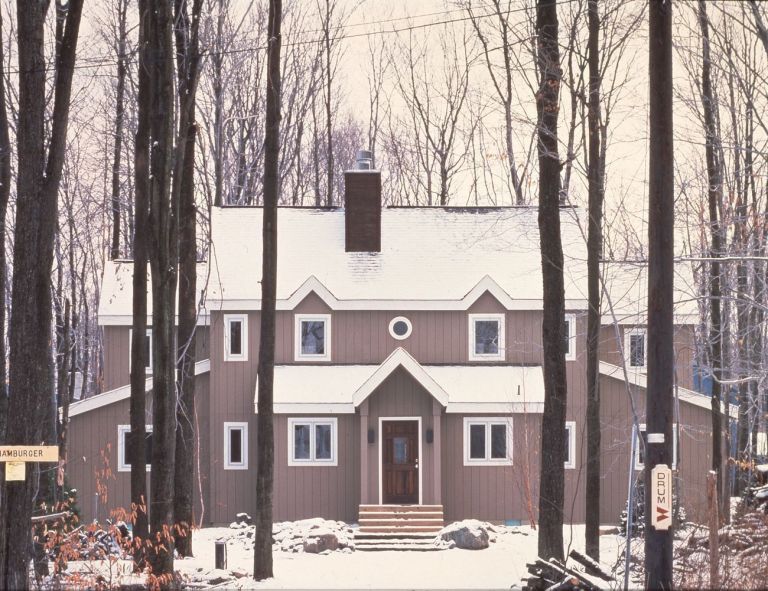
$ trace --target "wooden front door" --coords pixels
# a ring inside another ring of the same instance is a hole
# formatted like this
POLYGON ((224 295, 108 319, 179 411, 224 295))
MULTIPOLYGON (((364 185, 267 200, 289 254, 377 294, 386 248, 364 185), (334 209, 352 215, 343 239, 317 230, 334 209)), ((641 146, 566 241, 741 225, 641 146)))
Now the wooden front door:
POLYGON ((384 420, 382 430, 382 503, 387 504, 419 504, 419 433, 418 420, 384 420))

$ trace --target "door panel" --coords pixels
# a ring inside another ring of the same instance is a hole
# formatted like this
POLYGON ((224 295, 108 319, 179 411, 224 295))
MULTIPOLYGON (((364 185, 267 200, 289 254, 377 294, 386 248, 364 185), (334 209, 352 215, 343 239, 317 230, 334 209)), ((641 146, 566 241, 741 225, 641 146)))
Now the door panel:
POLYGON ((382 421, 382 503, 387 504, 417 504, 419 500, 419 448, 419 434, 418 421, 413 420, 403 421, 382 421))

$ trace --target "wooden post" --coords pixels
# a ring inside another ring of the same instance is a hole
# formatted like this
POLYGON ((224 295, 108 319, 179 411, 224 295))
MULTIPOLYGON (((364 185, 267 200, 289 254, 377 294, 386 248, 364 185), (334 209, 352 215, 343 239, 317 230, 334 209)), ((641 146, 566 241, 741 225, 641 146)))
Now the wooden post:
POLYGON ((719 575, 719 511, 717 481, 717 474, 714 470, 710 470, 707 477, 707 493, 709 520, 710 584, 710 589, 716 589, 720 588, 719 575))
POLYGON ((366 504, 372 502, 369 498, 369 455, 368 451, 369 447, 368 439, 369 419, 369 401, 365 400, 359 407, 360 419, 360 477, 361 489, 360 504, 366 504))
POLYGON ((648 342, 646 410, 647 438, 645 468, 645 586, 649 589, 673 589, 673 527, 660 529, 652 526, 651 520, 654 510, 651 477, 657 464, 672 466, 674 356, 673 343, 674 215, 673 87, 672 34, 672 1, 653 0, 649 5, 649 68, 650 72, 648 218, 648 342))

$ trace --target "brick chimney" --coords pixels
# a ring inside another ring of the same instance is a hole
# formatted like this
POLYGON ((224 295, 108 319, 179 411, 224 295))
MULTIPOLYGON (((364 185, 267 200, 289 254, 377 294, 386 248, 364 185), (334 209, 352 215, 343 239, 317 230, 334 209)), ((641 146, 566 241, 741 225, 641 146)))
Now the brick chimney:
POLYGON ((345 252, 381 252, 381 172, 373 169, 373 153, 364 149, 357 152, 356 164, 354 169, 345 172, 345 252))

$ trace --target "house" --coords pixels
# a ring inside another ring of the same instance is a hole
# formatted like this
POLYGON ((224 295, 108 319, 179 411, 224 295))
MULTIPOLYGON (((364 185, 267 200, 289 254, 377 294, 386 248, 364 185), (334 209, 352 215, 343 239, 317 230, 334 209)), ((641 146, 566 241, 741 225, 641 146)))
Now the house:
MULTIPOLYGON (((381 176, 375 169, 346 172, 346 209, 284 208, 279 209, 276 362, 274 378, 275 439, 274 518, 281 521, 320 516, 356 523, 362 507, 405 504, 436 508, 447 521, 471 518, 516 524, 538 518, 539 443, 544 394, 542 367, 542 289, 536 207, 381 207, 381 176)), ((262 209, 224 206, 211 211, 211 254, 198 273, 205 304, 197 331, 197 516, 203 524, 229 523, 238 511, 254 512, 256 480, 256 388, 259 332, 262 209)), ((124 455, 128 429, 132 263, 114 260, 105 267, 99 312, 105 342, 105 393, 72 404, 68 472, 87 520, 129 503, 129 468, 124 455), (95 495, 95 474, 109 493, 106 500, 95 495)), ((642 469, 642 452, 630 459, 633 404, 643 430, 646 352, 643 268, 606 265, 612 312, 604 314, 600 351, 603 495, 600 522, 616 523, 626 500, 628 475, 642 469)), ((584 522, 586 368, 586 251, 576 209, 564 207, 561 214, 565 265, 568 403, 565 512, 569 522, 584 522)), ((693 390, 697 304, 678 283, 675 467, 680 494, 692 518, 705 511, 702 497, 711 447, 709 398, 693 390)))

